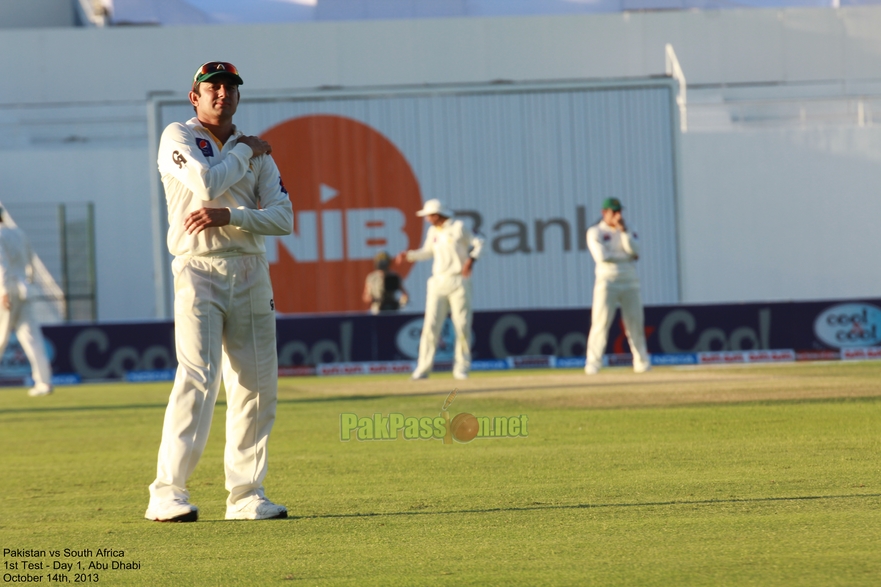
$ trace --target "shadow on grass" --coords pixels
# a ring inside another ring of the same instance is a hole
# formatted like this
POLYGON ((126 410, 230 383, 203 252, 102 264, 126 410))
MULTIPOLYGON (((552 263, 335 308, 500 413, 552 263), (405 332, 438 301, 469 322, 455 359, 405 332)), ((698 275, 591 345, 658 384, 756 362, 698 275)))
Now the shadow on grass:
MULTIPOLYGON (((839 403, 871 403, 881 401, 881 394, 844 397, 782 398, 772 398, 766 399, 758 398, 728 399, 724 401, 712 402, 702 398, 675 403, 665 402, 638 404, 627 404, 608 406, 583 406, 583 409, 597 410, 618 409, 704 407, 713 407, 727 405, 767 405, 790 404, 839 403)), ((427 391, 393 394, 336 396, 311 398, 279 399, 278 404, 301 404, 380 400, 434 396, 446 397, 450 390, 427 391)), ((582 388, 581 385, 551 385, 526 388, 495 388, 458 390, 458 396, 482 393, 505 392, 537 392, 550 389, 561 389, 573 387, 582 388)), ((650 391, 640 393, 650 394, 650 391)))
MULTIPOLYGON (((288 516, 287 521, 334 519, 400 517, 413 516, 440 516, 451 515, 562 510, 599 509, 686 506, 725 505, 736 504, 758 504, 763 503, 876 498, 881 497, 881 493, 865 494, 802 496, 741 498, 692 500, 677 500, 650 502, 552 505, 539 503, 525 506, 434 511, 423 510, 400 512, 370 512, 339 514, 324 514, 297 516, 288 516)), ((230 520, 206 520, 200 523, 225 523, 230 520)))

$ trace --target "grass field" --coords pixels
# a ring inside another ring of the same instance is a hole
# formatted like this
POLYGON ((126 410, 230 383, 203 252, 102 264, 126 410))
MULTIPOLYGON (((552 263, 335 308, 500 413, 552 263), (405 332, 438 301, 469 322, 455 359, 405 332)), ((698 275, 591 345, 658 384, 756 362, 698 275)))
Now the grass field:
POLYGON ((0 549, 47 551, 44 557, 3 555, 3 583, 24 575, 40 576, 44 585, 55 574, 110 586, 415 585, 633 585, 878 586, 881 579, 881 362, 657 370, 640 376, 615 368, 591 378, 574 371, 483 372, 462 383, 442 374, 420 383, 400 377, 283 378, 266 487, 269 498, 289 506, 290 519, 255 522, 224 522, 223 405, 218 405, 209 446, 190 483, 191 497, 201 510, 196 524, 160 524, 143 520, 148 484, 152 481, 168 384, 106 384, 61 388, 47 398, 28 398, 22 389, 0 390, 0 471, 0 549), (453 387, 461 391, 449 410, 483 416, 528 416, 528 436, 445 445, 440 440, 340 441, 340 413, 436 417, 453 387), (136 562, 140 568, 88 570, 89 563, 136 562), (55 549, 79 551, 72 556, 51 556, 55 549), (105 547, 124 556, 97 557, 105 547), (73 563, 71 571, 52 570, 59 563, 73 563), (23 571, 24 562, 43 566, 23 571))

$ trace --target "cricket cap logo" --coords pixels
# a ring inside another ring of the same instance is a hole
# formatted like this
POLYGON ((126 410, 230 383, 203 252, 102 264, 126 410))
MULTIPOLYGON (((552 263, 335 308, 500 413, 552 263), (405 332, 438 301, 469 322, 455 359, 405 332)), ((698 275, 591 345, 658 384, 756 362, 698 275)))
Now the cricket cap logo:
MULTIPOLYGON (((265 239, 277 310, 282 313, 359 311, 366 310, 361 298, 366 275, 374 269, 373 259, 378 252, 384 250, 393 255, 403 250, 419 248, 423 232, 423 220, 414 214, 423 206, 418 180, 402 153, 388 138, 366 124, 346 117, 321 114, 289 119, 267 130, 261 137, 270 143, 294 209, 294 231, 292 235, 265 239)), ((409 272, 409 264, 395 270, 404 278, 409 272)))

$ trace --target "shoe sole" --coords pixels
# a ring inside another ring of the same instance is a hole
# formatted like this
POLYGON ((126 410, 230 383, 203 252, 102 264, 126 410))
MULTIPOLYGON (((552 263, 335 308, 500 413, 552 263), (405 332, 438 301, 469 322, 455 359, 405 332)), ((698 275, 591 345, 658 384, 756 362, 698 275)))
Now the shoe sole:
POLYGON ((154 521, 164 523, 179 523, 196 522, 198 519, 198 511, 192 511, 187 513, 167 519, 148 518, 154 521))
POLYGON ((225 520, 234 521, 253 521, 275 519, 285 519, 289 516, 286 510, 272 516, 258 518, 236 517, 231 517, 227 516, 225 520))

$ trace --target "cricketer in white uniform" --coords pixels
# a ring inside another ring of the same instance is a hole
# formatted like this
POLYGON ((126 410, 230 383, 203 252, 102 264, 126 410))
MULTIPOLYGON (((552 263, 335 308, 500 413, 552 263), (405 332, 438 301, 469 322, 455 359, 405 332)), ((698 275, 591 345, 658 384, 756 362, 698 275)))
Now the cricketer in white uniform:
POLYGON ((43 336, 30 297, 30 287, 33 277, 33 254, 24 232, 18 228, 3 223, 3 212, 0 208, 0 295, 2 302, 0 309, 0 358, 5 351, 12 331, 16 331, 16 336, 30 363, 34 385, 27 393, 33 397, 52 394, 51 376, 51 368, 46 354, 43 336))
POLYGON ((426 303, 423 328, 420 340, 417 366, 412 375, 413 380, 427 378, 433 367, 436 349, 444 321, 449 312, 453 323, 456 337, 455 341, 453 375, 457 379, 467 379, 471 364, 470 337, 472 321, 472 286, 470 277, 473 265, 480 254, 484 239, 475 235, 461 221, 452 218, 452 213, 444 208, 438 199, 427 200, 416 216, 425 217, 430 226, 422 249, 400 252, 396 259, 398 265, 405 259, 411 262, 433 259, 432 275, 427 282, 426 303))
POLYGON ((596 374, 601 368, 603 355, 607 345, 608 333, 618 307, 620 306, 626 333, 633 357, 634 372, 641 373, 650 369, 650 359, 647 351, 644 327, 644 313, 640 295, 640 285, 636 269, 636 262, 639 257, 639 247, 636 233, 627 229, 621 214, 622 206, 617 198, 608 198, 603 202, 602 211, 603 219, 597 224, 589 228, 586 234, 587 244, 596 265, 590 330, 587 345, 585 373, 596 374))
POLYGON ((266 499, 263 484, 267 469, 267 442, 275 417, 277 397, 277 360, 274 304, 263 235, 286 235, 293 231, 293 211, 268 144, 257 137, 245 136, 232 124, 242 82, 234 65, 223 62, 208 62, 197 70, 189 96, 197 115, 185 123, 172 123, 162 132, 157 162, 166 194, 169 225, 167 244, 173 256, 175 336, 178 367, 165 416, 155 481, 150 486, 150 502, 145 517, 157 521, 197 521, 198 509, 190 503, 186 484, 205 447, 222 376, 227 399, 225 465, 228 519, 262 519, 287 517, 287 509, 266 499))

